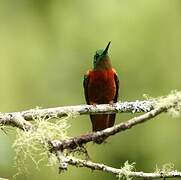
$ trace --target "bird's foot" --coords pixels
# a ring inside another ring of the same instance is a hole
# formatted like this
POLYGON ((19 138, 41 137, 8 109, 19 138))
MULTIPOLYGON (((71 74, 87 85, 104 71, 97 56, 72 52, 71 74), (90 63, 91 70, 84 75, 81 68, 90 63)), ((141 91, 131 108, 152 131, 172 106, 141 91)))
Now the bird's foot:
POLYGON ((112 101, 111 101, 108 103, 112 106, 114 106, 114 102, 112 101))
POLYGON ((93 102, 90 102, 90 106, 91 104, 94 108, 95 106, 96 108, 97 104, 93 102))

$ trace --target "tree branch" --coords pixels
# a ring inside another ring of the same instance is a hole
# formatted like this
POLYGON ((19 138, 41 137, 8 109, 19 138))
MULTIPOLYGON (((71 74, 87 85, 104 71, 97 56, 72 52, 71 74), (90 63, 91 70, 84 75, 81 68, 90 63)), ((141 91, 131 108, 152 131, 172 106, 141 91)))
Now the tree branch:
POLYGON ((11 126, 13 127, 17 127, 23 130, 28 130, 32 128, 32 126, 30 122, 26 121, 22 115, 20 114, 22 113, 17 112, 15 113, 10 113, 0 114, 0 125, 4 126, 5 125, 11 126))
POLYGON ((12 125, 12 122, 15 116, 22 116, 25 120, 30 121, 40 117, 41 118, 47 119, 51 117, 59 117, 59 118, 70 115, 75 115, 94 114, 111 113, 130 112, 134 113, 139 112, 149 112, 153 107, 154 101, 138 101, 138 100, 134 102, 119 102, 112 105, 107 104, 103 104, 94 106, 90 105, 82 105, 68 106, 52 108, 42 109, 33 109, 25 111, 19 112, 5 113, 1 113, 0 116, 0 124, 5 124, 12 125))
POLYGON ((169 107, 164 106, 160 106, 160 107, 154 109, 149 112, 144 114, 137 117, 135 117, 125 122, 121 123, 109 128, 105 129, 101 131, 94 132, 86 134, 81 136, 75 137, 61 141, 58 140, 50 141, 50 145, 51 144, 53 148, 52 150, 59 150, 70 149, 74 149, 78 147, 79 146, 81 146, 86 143, 97 140, 101 138, 105 139, 120 132, 127 130, 131 128, 136 125, 140 124, 146 121, 147 121, 163 112, 165 112, 169 107))
POLYGON ((181 172, 176 171, 166 172, 161 172, 163 171, 151 173, 137 172, 125 169, 124 167, 120 169, 115 168, 102 164, 92 162, 87 160, 83 160, 76 158, 68 156, 66 157, 64 157, 64 162, 71 165, 78 167, 84 167, 88 168, 92 170, 97 170, 102 171, 124 177, 124 176, 130 178, 148 178, 152 179, 165 178, 169 178, 180 177, 181 179, 181 172))
POLYGON ((78 146, 82 146, 82 145, 91 141, 95 141, 101 139, 105 139, 120 132, 127 130, 135 126, 136 125, 140 124, 149 120, 163 112, 164 112, 172 108, 174 108, 178 111, 180 111, 181 109, 181 92, 174 92, 163 98, 163 96, 159 99, 150 102, 154 103, 153 102, 155 103, 154 107, 152 103, 152 109, 151 111, 137 117, 135 117, 125 122, 121 123, 109 128, 103 130, 86 134, 81 136, 75 137, 61 141, 57 140, 51 141, 49 142, 52 147, 52 151, 56 150, 73 149, 77 148, 78 146))
MULTIPOLYGON (((116 103, 112 105, 106 104, 93 106, 89 105, 85 105, 71 106, 52 108, 44 109, 37 109, 20 112, 17 112, 0 114, 0 124, 14 126, 26 131, 30 132, 32 138, 34 132, 38 133, 38 139, 42 144, 42 137, 47 143, 47 133, 41 137, 41 131, 38 131, 38 126, 34 126, 28 121, 33 120, 37 118, 41 118, 45 119, 53 117, 60 117, 72 115, 92 114, 107 113, 107 114, 123 112, 146 112, 146 113, 121 123, 109 128, 105 129, 101 131, 89 133, 84 135, 62 140, 51 140, 51 137, 49 143, 51 145, 50 152, 55 153, 59 161, 60 169, 66 169, 68 164, 80 167, 86 167, 94 170, 98 170, 107 172, 115 174, 121 176, 140 178, 146 178, 181 177, 181 172, 173 171, 168 172, 162 171, 152 173, 136 172, 122 168, 118 169, 101 164, 92 162, 87 160, 83 160, 68 156, 69 151, 63 151, 66 149, 72 150, 85 144, 91 141, 96 141, 100 139, 105 139, 120 132, 127 130, 137 125, 147 121, 155 117, 163 112, 167 112, 170 108, 176 112, 181 112, 181 92, 174 92, 167 96, 148 101, 141 101, 116 103)), ((30 138, 27 135, 26 138, 30 138)), ((49 129, 52 131, 52 128, 49 129)))

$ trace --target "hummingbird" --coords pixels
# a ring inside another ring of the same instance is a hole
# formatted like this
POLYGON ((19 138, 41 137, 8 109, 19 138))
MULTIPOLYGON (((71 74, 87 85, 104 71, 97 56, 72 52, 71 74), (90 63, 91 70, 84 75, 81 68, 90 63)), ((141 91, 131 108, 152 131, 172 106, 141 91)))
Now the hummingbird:
MULTIPOLYGON (((84 77, 83 85, 85 98, 88 105, 107 104, 112 104, 117 102, 118 98, 119 84, 119 80, 115 69, 112 68, 112 66, 108 51, 111 41, 107 44, 107 45, 105 49, 100 49, 96 51, 94 56, 93 63, 93 68, 90 70, 88 70, 84 77)), ((92 131, 100 131, 113 126, 115 121, 116 115, 115 113, 111 114, 102 114, 90 115, 90 117, 92 124, 92 131)), ((103 139, 102 141, 98 141, 97 143, 103 143, 103 139)))

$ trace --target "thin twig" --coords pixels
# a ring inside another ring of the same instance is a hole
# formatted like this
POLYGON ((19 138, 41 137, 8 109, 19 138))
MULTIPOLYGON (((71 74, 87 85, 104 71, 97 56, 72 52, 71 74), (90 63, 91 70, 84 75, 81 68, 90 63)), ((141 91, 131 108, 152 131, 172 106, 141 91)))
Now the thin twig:
POLYGON ((78 167, 84 167, 88 168, 92 170, 96 170, 103 171, 105 172, 114 174, 119 176, 123 176, 135 178, 157 179, 160 178, 172 178, 177 177, 181 178, 181 172, 175 171, 173 171, 165 173, 159 172, 161 173, 156 172, 152 173, 139 172, 131 171, 125 171, 124 167, 120 169, 114 168, 103 164, 95 163, 91 161, 78 159, 78 158, 68 156, 64 158, 65 163, 78 167))

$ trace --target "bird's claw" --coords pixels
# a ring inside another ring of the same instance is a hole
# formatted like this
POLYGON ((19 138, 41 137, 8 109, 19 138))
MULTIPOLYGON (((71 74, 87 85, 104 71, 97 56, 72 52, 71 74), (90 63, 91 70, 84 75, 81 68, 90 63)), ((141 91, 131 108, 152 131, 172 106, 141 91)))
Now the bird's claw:
POLYGON ((90 103, 93 107, 97 107, 97 104, 95 103, 90 103))
POLYGON ((114 106, 114 102, 112 100, 111 102, 110 100, 109 105, 114 106))

